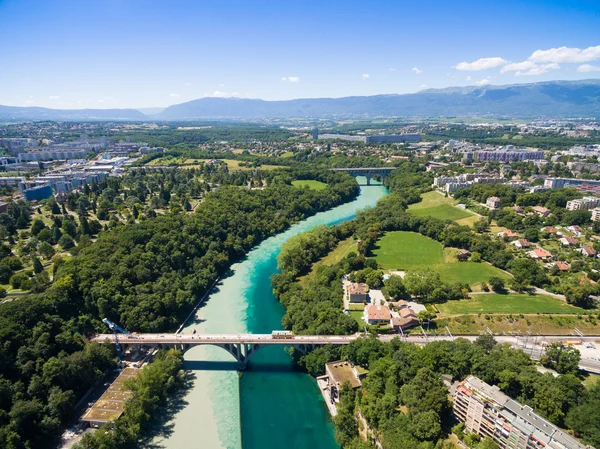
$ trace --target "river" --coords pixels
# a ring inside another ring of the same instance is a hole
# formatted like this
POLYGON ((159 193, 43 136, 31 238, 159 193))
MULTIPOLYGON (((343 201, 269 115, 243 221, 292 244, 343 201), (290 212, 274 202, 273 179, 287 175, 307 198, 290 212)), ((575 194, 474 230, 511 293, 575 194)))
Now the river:
MULTIPOLYGON (((235 363, 230 355, 222 349, 208 346, 194 348, 186 352, 184 367, 193 373, 194 379, 178 410, 168 417, 148 447, 170 449, 200 448, 205 449, 241 449, 329 449, 338 448, 334 438, 334 428, 315 382, 309 375, 294 370, 290 358, 281 347, 266 347, 251 356, 249 367, 241 373, 235 370, 235 363)), ((185 328, 184 332, 211 333, 269 333, 275 329, 281 329, 281 319, 285 311, 272 294, 270 277, 276 270, 279 247, 291 237, 321 224, 332 225, 355 218, 356 211, 375 204, 388 191, 382 186, 361 187, 361 194, 353 201, 305 219, 282 233, 267 239, 249 253, 244 260, 232 267, 232 273, 220 283, 218 289, 198 311, 193 321, 185 328)))

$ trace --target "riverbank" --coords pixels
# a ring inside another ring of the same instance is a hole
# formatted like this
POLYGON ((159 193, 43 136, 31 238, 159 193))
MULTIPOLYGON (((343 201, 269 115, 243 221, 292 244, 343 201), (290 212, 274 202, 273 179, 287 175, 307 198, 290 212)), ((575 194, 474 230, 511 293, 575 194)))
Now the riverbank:
MULTIPOLYGON (((293 447, 297 449, 318 447, 325 449, 337 447, 333 435, 333 428, 314 380, 306 374, 295 371, 290 358, 283 350, 276 348, 263 349, 254 355, 247 370, 240 374, 235 370, 236 366, 230 355, 220 348, 198 347, 185 353, 184 369, 193 371, 195 379, 191 388, 183 399, 185 405, 166 425, 170 430, 151 441, 151 446, 172 449, 200 447, 238 449, 293 447)), ((248 254, 246 258, 231 269, 230 276, 223 279, 218 288, 199 308, 195 317, 183 332, 212 333, 269 332, 274 329, 280 329, 284 310, 272 295, 270 277, 276 270, 276 257, 282 244, 291 237, 320 224, 336 224, 353 218, 358 210, 373 205, 388 192, 381 186, 362 187, 360 196, 353 201, 326 212, 319 213, 293 226, 285 232, 269 238, 248 254)))

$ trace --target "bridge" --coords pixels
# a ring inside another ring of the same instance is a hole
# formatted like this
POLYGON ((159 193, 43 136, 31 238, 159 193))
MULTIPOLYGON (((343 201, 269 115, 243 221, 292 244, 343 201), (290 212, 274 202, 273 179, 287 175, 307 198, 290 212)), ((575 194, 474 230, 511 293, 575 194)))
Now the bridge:
POLYGON ((377 176, 381 177, 382 184, 389 173, 398 167, 374 167, 364 168, 360 168, 333 168, 329 170, 336 171, 341 171, 349 173, 353 177, 361 176, 365 176, 367 179, 367 186, 370 185, 371 179, 377 176))
MULTIPOLYGON (((286 338, 274 338, 272 334, 184 334, 178 333, 172 334, 165 333, 161 334, 145 334, 119 335, 118 342, 125 347, 130 346, 145 346, 163 349, 174 348, 184 352, 195 346, 210 345, 220 347, 232 355, 237 361, 241 369, 245 368, 251 355, 255 352, 267 346, 283 346, 292 347, 304 353, 319 346, 328 345, 346 345, 359 338, 364 337, 364 334, 333 336, 309 335, 296 335, 286 338)), ((541 357, 545 344, 570 341, 592 342, 597 341, 599 337, 576 335, 493 335, 498 343, 507 343, 516 348, 521 349, 535 359, 541 357)), ((416 335, 378 335, 378 339, 386 343, 399 336, 402 341, 421 345, 436 341, 450 341, 456 338, 464 338, 471 341, 475 341, 478 335, 456 336, 443 334, 435 335, 424 332, 416 335)), ((595 356, 582 356, 580 368, 592 372, 600 374, 600 350, 595 350, 595 356)), ((114 334, 98 334, 91 340, 100 343, 114 344, 116 340, 114 334)))

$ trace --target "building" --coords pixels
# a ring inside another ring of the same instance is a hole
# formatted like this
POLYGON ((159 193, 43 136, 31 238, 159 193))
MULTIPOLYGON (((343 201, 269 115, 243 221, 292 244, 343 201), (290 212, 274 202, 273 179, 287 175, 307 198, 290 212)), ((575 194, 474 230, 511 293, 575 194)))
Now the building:
POLYGON ((600 198, 592 197, 583 197, 585 198, 572 200, 568 201, 566 205, 566 209, 571 211, 578 210, 590 210, 600 206, 600 198))
POLYGON ((588 246, 583 246, 583 247, 576 249, 576 250, 586 257, 595 257, 596 255, 596 251, 592 248, 588 246))
POLYGON ((600 180, 575 179, 569 178, 547 178, 544 182, 544 187, 551 189, 555 188, 570 187, 574 187, 582 185, 595 186, 600 186, 600 180))
POLYGON ((319 137, 318 128, 316 128, 316 127, 312 129, 312 139, 316 141, 319 137))
POLYGON ((361 304, 367 302, 368 298, 368 288, 367 284, 359 283, 349 283, 347 288, 349 301, 350 303, 361 304))
POLYGON ((76 159, 83 158, 87 155, 88 151, 84 150, 57 150, 55 151, 40 151, 20 153, 18 154, 18 158, 19 162, 41 161, 58 160, 76 159))
POLYGON ((600 208, 596 208, 591 211, 592 212, 592 216, 591 217, 592 221, 599 221, 600 219, 600 208))
POLYGON ((27 201, 39 201, 51 197, 53 194, 52 187, 47 184, 45 185, 39 185, 34 187, 21 189, 21 192, 27 201))
POLYGON ((519 239, 512 242, 510 243, 512 244, 519 249, 529 248, 532 245, 525 239, 519 239))
POLYGON ((552 212, 548 209, 544 207, 540 206, 536 206, 532 207, 532 209, 533 211, 542 217, 546 217, 550 215, 551 213, 552 212))
POLYGON ((475 160, 479 162, 495 161, 506 162, 510 162, 530 160, 544 160, 544 151, 537 151, 513 149, 505 149, 501 150, 491 151, 487 150, 475 151, 474 156, 475 160))
POLYGON ((585 446, 565 431, 555 426, 535 413, 531 407, 522 405, 501 392, 497 386, 492 386, 473 376, 469 376, 463 382, 459 383, 453 394, 453 411, 458 420, 465 423, 465 428, 468 432, 477 434, 483 438, 488 437, 494 440, 500 449, 534 449, 538 448, 555 449, 593 449, 589 446, 585 446))
POLYGON ((136 376, 138 371, 134 368, 129 367, 124 369, 98 400, 85 413, 81 419, 81 421, 86 423, 92 427, 99 427, 108 422, 115 421, 123 414, 125 402, 132 394, 130 390, 126 388, 126 381, 136 376))
POLYGON ((532 259, 539 260, 544 260, 552 257, 551 253, 541 248, 537 248, 527 253, 532 259))
POLYGON ((460 249, 457 254, 457 257, 458 261, 466 261, 471 256, 471 252, 467 250, 463 249, 460 249))
POLYGON ((354 364, 346 360, 344 361, 338 361, 330 362, 325 365, 325 375, 322 377, 326 380, 330 393, 330 399, 336 402, 339 402, 339 393, 344 383, 348 382, 353 389, 357 389, 361 386, 362 380, 366 375, 368 371, 361 367, 354 364))
POLYGON ((563 246, 572 246, 577 244, 577 240, 570 236, 566 236, 559 239, 559 240, 563 246))
POLYGON ((415 133, 413 134, 408 134, 386 135, 381 135, 367 136, 365 141, 367 144, 372 143, 395 143, 412 142, 416 142, 420 140, 420 134, 415 133))
POLYGON ((498 237, 503 238, 511 238, 518 237, 518 234, 510 230, 506 229, 497 233, 498 237))
POLYGON ((382 323, 389 323, 391 319, 391 314, 390 310, 387 306, 377 305, 370 305, 365 306, 363 315, 363 319, 366 323, 370 325, 374 325, 382 323))
POLYGON ((419 320, 417 316, 411 308, 407 307, 400 309, 397 315, 393 315, 390 320, 390 326, 397 332, 402 332, 412 327, 419 325, 419 320))
POLYGON ((486 206, 492 209, 495 209, 499 207, 501 203, 501 199, 499 197, 493 196, 494 197, 489 197, 486 201, 486 206))

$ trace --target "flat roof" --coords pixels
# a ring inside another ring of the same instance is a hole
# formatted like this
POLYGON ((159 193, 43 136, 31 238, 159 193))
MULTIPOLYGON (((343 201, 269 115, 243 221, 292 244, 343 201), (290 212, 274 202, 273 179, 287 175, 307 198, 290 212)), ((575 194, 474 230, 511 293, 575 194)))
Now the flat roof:
POLYGON ((350 383, 353 388, 357 388, 361 386, 361 382, 356 375, 353 368, 352 364, 348 361, 334 361, 326 364, 327 370, 330 374, 336 384, 342 385, 346 381, 350 383))
POLYGON ((117 420, 122 414, 124 409, 125 401, 132 395, 131 391, 126 388, 125 382, 137 375, 137 369, 129 367, 123 370, 119 375, 111 384, 102 395, 86 413, 82 416, 81 421, 103 423, 117 420))

